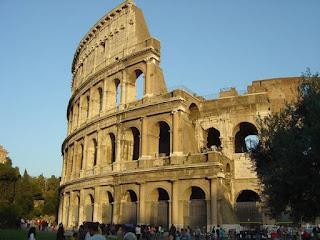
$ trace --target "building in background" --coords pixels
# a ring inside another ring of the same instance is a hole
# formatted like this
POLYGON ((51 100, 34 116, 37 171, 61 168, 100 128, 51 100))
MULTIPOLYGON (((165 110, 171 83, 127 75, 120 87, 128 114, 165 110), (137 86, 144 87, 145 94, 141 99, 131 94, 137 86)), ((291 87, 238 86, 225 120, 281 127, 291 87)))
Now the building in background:
POLYGON ((0 163, 3 164, 7 162, 8 160, 8 151, 5 149, 4 148, 1 144, 0 147, 0 163))
POLYGON ((84 221, 95 221, 110 223, 152 224, 166 226, 173 224, 179 227, 188 226, 193 227, 200 226, 209 228, 214 225, 245 223, 265 223, 269 221, 260 210, 261 200, 257 178, 247 153, 257 143, 257 117, 277 112, 288 102, 294 101, 299 78, 285 78, 254 81, 243 94, 232 88, 222 90, 219 95, 211 98, 199 96, 186 89, 178 89, 168 92, 160 64, 160 42, 151 36, 141 10, 131 1, 126 1, 108 13, 95 24, 80 42, 75 54, 72 66, 72 94, 67 108, 68 134, 62 145, 63 163, 59 215, 59 221, 67 227, 77 226, 84 221))

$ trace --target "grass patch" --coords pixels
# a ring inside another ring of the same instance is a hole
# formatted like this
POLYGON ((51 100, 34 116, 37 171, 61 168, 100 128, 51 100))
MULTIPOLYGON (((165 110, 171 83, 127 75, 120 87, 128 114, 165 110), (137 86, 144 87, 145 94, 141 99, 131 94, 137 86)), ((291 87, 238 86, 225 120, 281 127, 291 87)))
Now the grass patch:
MULTIPOLYGON (((27 240, 27 231, 25 230, 5 229, 0 229, 0 240, 27 240)), ((39 240, 55 240, 56 238, 56 233, 48 232, 38 232, 37 230, 36 235, 36 239, 39 240)))

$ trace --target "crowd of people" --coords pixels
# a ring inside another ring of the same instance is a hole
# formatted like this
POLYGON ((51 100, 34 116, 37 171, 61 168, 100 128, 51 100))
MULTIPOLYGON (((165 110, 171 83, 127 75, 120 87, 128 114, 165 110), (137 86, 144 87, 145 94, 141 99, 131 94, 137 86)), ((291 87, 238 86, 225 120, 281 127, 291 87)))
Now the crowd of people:
MULTIPOLYGON (((228 240, 226 239, 235 240, 262 240, 266 239, 277 240, 320 240, 320 228, 318 227, 297 228, 289 227, 279 227, 270 229, 267 227, 260 226, 253 229, 242 230, 230 229, 227 231, 223 228, 219 226, 213 227, 210 232, 198 227, 191 229, 190 227, 179 229, 173 225, 168 229, 166 229, 161 226, 139 225, 121 224, 101 224, 97 222, 85 222, 77 229, 69 230, 65 230, 62 224, 60 223, 56 232, 56 240, 137 240, 228 240)), ((30 227, 28 234, 28 240, 35 240, 36 232, 36 227, 30 227)), ((40 231, 43 227, 38 227, 40 231)))

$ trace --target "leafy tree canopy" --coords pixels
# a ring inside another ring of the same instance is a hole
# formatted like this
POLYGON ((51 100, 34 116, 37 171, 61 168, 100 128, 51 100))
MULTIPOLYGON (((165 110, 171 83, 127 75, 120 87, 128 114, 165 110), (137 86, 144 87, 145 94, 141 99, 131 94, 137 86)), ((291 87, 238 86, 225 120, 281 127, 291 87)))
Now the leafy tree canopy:
POLYGON ((280 112, 272 116, 268 116, 260 121, 259 143, 256 148, 251 151, 251 155, 259 180, 261 181, 266 204, 272 217, 278 216, 282 213, 289 213, 295 222, 304 221, 311 221, 320 215, 320 149, 319 145, 320 141, 320 79, 318 74, 312 74, 308 71, 303 75, 298 90, 298 99, 294 104, 288 105, 280 112))

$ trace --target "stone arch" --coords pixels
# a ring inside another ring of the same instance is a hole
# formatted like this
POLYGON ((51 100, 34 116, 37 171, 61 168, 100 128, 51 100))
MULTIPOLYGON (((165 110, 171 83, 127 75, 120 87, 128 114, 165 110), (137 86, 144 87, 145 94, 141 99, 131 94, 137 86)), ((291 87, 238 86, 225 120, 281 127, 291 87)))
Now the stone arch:
POLYGON ((138 128, 134 127, 129 127, 125 132, 123 136, 122 145, 122 158, 126 160, 127 161, 138 160, 140 156, 140 132, 138 128))
POLYGON ((122 197, 121 203, 122 223, 133 224, 137 224, 137 210, 138 212, 137 203, 138 199, 137 195, 135 191, 131 189, 129 189, 125 191, 122 197))
POLYGON ((145 94, 145 75, 143 71, 139 69, 136 69, 134 72, 136 78, 135 81, 135 99, 137 100, 143 98, 143 97, 145 94))
MULTIPOLYGON (((255 135, 257 138, 258 131, 255 125, 251 123, 247 122, 240 122, 234 129, 234 149, 235 153, 241 153, 248 152, 250 149, 250 144, 248 144, 248 140, 251 141, 250 139, 251 137, 252 140, 255 135)), ((253 143, 251 143, 251 146, 254 147, 253 143)))
POLYGON ((79 194, 77 194, 74 196, 73 203, 73 221, 72 226, 77 226, 75 227, 79 226, 79 222, 80 206, 80 198, 79 194))
POLYGON ((93 194, 87 194, 85 198, 85 220, 91 222, 93 221, 94 211, 94 204, 95 202, 93 194))
POLYGON ((92 138, 89 145, 88 152, 88 159, 87 168, 89 169, 97 165, 98 143, 96 138, 92 138))
POLYGON ((159 121, 161 122, 158 122, 159 131, 159 135, 158 150, 159 156, 169 156, 171 151, 171 132, 170 127, 168 123, 164 121, 159 121))
POLYGON ((192 122, 194 122, 200 117, 200 113, 199 108, 195 103, 191 103, 189 107, 189 117, 192 122))
POLYGON ((112 109, 119 106, 121 103, 121 79, 116 76, 113 77, 113 78, 108 81, 107 88, 106 103, 107 101, 106 108, 108 109, 112 109))
POLYGON ((158 187, 152 190, 150 197, 152 200, 150 205, 151 209, 150 213, 151 213, 150 219, 150 223, 154 225, 160 225, 166 228, 170 227, 169 226, 169 210, 170 212, 169 205, 170 197, 169 193, 166 189, 159 187, 158 187))
POLYGON ((206 200, 208 196, 203 188, 199 186, 193 185, 189 187, 188 187, 185 192, 185 197, 187 198, 184 202, 183 215, 184 219, 184 221, 183 219, 184 225, 189 226, 192 228, 200 227, 201 229, 207 226, 207 215, 208 209, 207 202, 206 200))
POLYGON ((107 191, 104 192, 102 198, 102 222, 107 224, 111 224, 113 221, 113 214, 114 202, 114 198, 112 192, 107 190, 107 191))
POLYGON ((240 223, 248 223, 252 222, 256 223, 258 222, 262 222, 262 216, 259 203, 261 199, 258 193, 252 190, 246 189, 241 191, 240 191, 235 199, 236 199, 235 206, 235 211, 238 219, 240 223))
POLYGON ((114 133, 110 132, 107 137, 106 140, 106 157, 107 163, 111 164, 115 162, 116 160, 116 138, 114 133))
POLYGON ((80 142, 79 144, 78 142, 77 153, 77 174, 79 174, 79 173, 83 168, 84 152, 84 146, 82 142, 80 142))
POLYGON ((206 145, 208 149, 213 150, 219 150, 221 148, 220 131, 217 129, 213 127, 212 127, 208 129, 207 128, 206 133, 207 145, 206 145))

